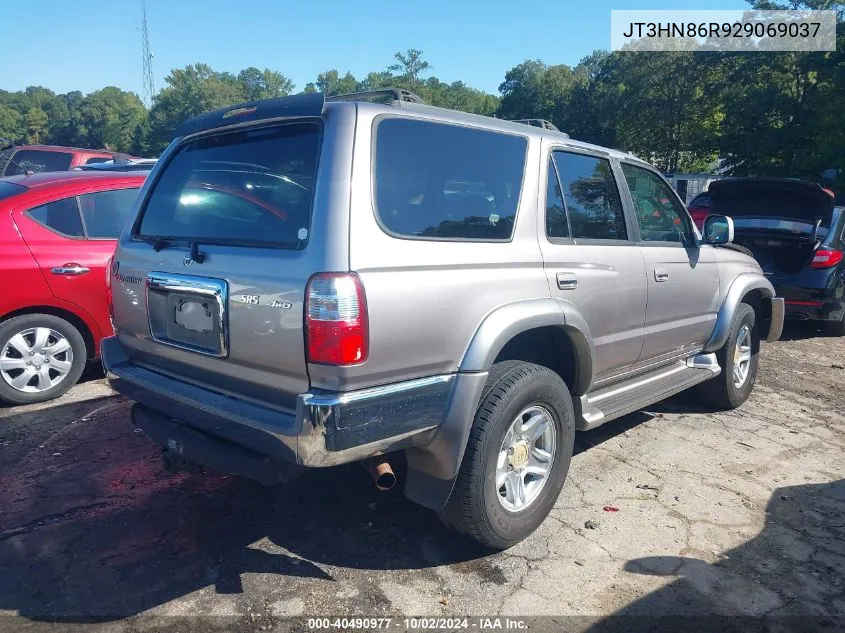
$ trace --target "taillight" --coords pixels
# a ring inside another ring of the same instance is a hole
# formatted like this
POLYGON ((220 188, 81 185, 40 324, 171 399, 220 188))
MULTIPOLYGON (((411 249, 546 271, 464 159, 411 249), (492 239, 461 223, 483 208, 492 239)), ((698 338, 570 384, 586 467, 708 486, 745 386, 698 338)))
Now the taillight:
POLYGON ((841 262, 843 258, 843 252, 838 250, 818 249, 815 253, 812 261, 810 265, 813 268, 817 268, 821 269, 834 267, 841 262))
POLYGON ((114 258, 113 256, 107 260, 105 274, 106 296, 109 316, 113 331, 114 329, 114 315, 113 304, 112 281, 112 277, 115 271, 113 271, 114 265, 114 258))
POLYGON ((363 285, 355 273, 320 273, 311 277, 306 288, 305 322, 308 361, 313 363, 335 365, 345 365, 365 362, 368 355, 368 325, 366 301, 363 285))

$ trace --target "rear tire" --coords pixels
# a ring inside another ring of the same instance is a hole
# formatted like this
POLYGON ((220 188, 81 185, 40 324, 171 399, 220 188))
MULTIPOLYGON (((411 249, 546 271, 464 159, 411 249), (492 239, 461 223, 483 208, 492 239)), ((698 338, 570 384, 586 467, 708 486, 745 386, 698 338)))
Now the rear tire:
POLYGON ((704 401, 726 410, 738 408, 748 399, 755 384, 758 367, 760 339, 753 308, 748 304, 740 303, 734 315, 728 339, 722 348, 715 353, 722 371, 718 376, 698 386, 697 393, 704 401))
POLYGON ((46 401, 60 396, 70 389, 79 379, 87 363, 87 351, 83 337, 73 325, 61 318, 46 314, 28 314, 12 318, 0 324, 0 400, 15 405, 23 405, 46 401))
POLYGON ((519 361, 507 361, 493 366, 484 389, 454 488, 441 517, 449 527, 492 549, 503 550, 526 538, 542 523, 552 509, 566 478, 573 452, 575 425, 572 401, 567 386, 558 375, 546 367, 519 361))

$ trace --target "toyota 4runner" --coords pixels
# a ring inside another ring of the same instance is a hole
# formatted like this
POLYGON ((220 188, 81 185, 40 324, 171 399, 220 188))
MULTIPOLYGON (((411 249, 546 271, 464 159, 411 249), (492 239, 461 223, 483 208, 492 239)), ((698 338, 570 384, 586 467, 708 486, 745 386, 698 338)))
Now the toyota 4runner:
POLYGON ((393 451, 406 452, 405 496, 438 512, 449 526, 493 548, 506 548, 527 536, 546 518, 560 493, 572 458, 574 435, 692 387, 716 407, 735 408, 746 400, 755 382, 760 341, 779 338, 785 308, 753 258, 731 246, 733 222, 727 216, 709 216, 701 238, 678 196, 653 167, 631 155, 575 141, 544 122, 511 122, 423 105, 409 92, 395 90, 335 97, 313 94, 246 103, 186 121, 147 179, 110 266, 109 293, 116 334, 101 345, 104 365, 112 387, 136 401, 131 417, 177 466, 196 463, 271 484, 303 469, 366 460, 388 470, 393 451))

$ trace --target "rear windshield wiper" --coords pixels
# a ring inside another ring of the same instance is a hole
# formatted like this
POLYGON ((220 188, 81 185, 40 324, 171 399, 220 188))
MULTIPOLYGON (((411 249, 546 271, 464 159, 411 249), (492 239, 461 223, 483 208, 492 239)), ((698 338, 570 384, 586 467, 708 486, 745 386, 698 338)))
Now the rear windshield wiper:
POLYGON ((199 251, 199 244, 196 240, 190 241, 190 252, 189 256, 192 261, 197 263, 201 263, 204 261, 205 255, 203 252, 199 251))
POLYGON ((161 236, 148 236, 136 235, 136 239, 152 245, 155 252, 159 251, 163 248, 171 246, 174 244, 175 239, 171 237, 161 236))

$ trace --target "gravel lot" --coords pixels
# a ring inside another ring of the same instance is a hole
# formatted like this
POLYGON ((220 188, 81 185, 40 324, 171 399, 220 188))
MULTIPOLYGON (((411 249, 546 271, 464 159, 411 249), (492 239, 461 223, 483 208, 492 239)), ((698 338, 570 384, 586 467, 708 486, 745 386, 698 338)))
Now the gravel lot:
POLYGON ((600 618, 612 615, 844 615, 845 597, 845 339, 830 338, 811 326, 786 329, 784 340, 763 348, 759 383, 750 401, 737 412, 709 413, 682 396, 580 436, 569 477, 553 513, 536 534, 508 552, 489 555, 448 532, 431 513, 405 501, 400 489, 380 494, 359 465, 309 472, 294 482, 272 489, 219 475, 165 475, 157 450, 129 424, 127 402, 112 394, 94 371, 65 397, 45 405, 0 409, 0 615, 0 630, 52 628, 58 622, 95 621, 103 631, 189 629, 192 615, 230 616, 204 620, 203 628, 285 629, 284 616, 344 615, 589 616, 586 620, 557 618, 544 622, 602 630, 600 618))

